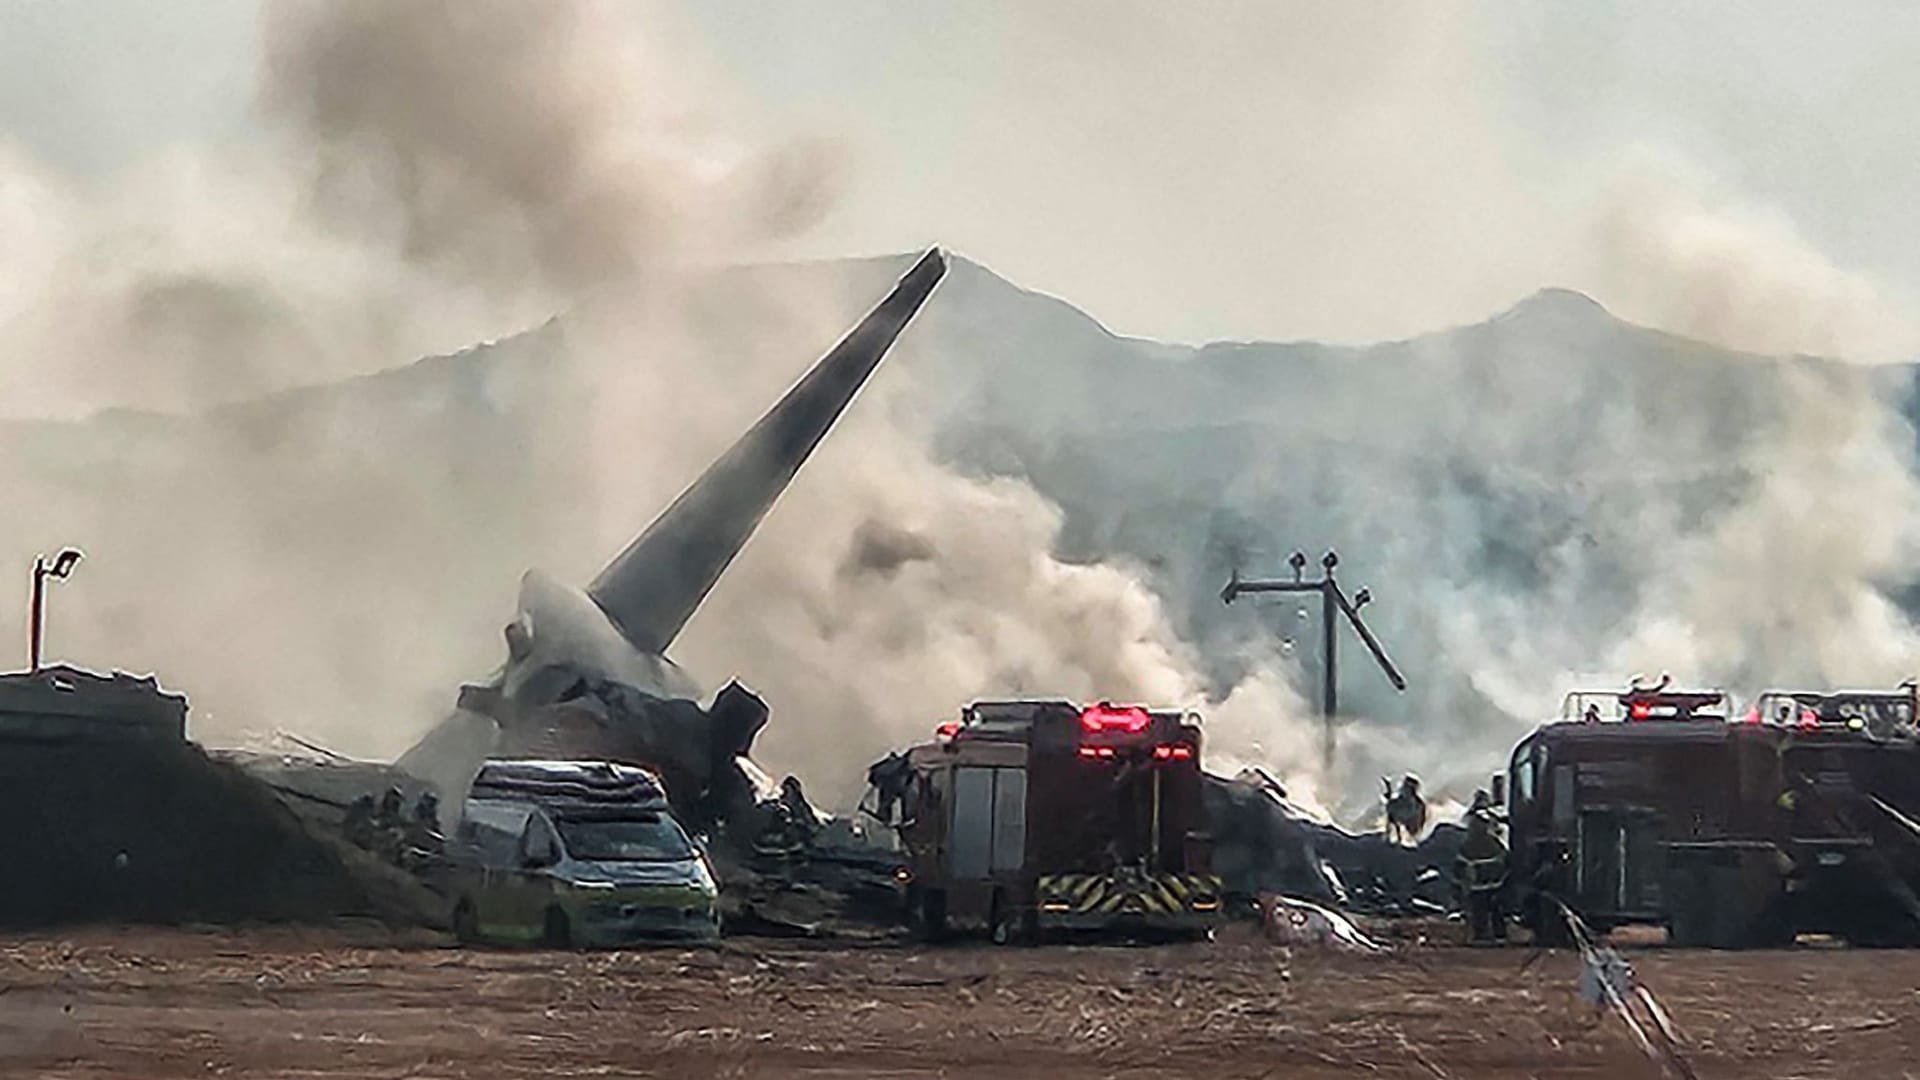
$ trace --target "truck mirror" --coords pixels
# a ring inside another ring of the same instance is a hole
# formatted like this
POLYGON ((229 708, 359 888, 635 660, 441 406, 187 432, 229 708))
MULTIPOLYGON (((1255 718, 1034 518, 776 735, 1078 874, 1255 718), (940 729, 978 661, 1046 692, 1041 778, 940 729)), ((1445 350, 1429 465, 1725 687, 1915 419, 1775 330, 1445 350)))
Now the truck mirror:
POLYGON ((1506 784, 1507 778, 1505 774, 1494 774, 1491 778, 1491 800, 1494 806, 1503 808, 1506 804, 1506 784))

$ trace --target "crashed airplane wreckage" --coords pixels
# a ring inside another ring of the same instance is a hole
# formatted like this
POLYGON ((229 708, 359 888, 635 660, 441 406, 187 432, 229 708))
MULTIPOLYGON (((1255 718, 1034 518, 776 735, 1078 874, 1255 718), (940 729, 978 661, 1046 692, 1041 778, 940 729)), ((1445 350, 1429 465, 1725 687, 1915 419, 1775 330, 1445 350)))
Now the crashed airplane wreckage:
POLYGON ((765 703, 737 683, 730 683, 704 708, 695 682, 664 653, 944 275, 946 258, 936 247, 922 255, 883 300, 582 591, 534 570, 523 576, 515 619, 505 627, 507 662, 484 683, 461 687, 455 710, 390 767, 338 760, 316 765, 260 758, 248 767, 300 805, 341 810, 353 799, 395 786, 409 795, 435 791, 443 816, 456 815, 469 785, 487 758, 598 759, 647 765, 663 775, 675 813, 696 830, 746 816, 770 793, 746 756, 768 716, 765 703))
MULTIPOLYGON (((779 796, 748 756, 769 715, 765 702, 733 681, 703 707, 697 684, 665 655, 675 638, 944 275, 946 260, 935 248, 918 259, 889 295, 582 591, 534 570, 523 576, 516 615, 505 629, 506 663, 485 682, 461 687, 455 710, 391 766, 335 759, 320 764, 261 756, 243 763, 302 809, 336 819, 353 801, 397 787, 410 803, 427 791, 437 795, 443 826, 451 823, 483 762, 490 758, 601 760, 647 765, 662 776, 676 817, 724 842, 714 853, 731 892, 752 894, 756 873, 747 867, 765 834, 798 820, 810 835, 822 824, 793 785, 779 796)), ((1404 849, 1373 836, 1355 837, 1299 814, 1270 781, 1206 776, 1203 793, 1218 866, 1234 899, 1275 892, 1367 909, 1372 894, 1412 897, 1416 890, 1416 866, 1445 865, 1452 852, 1404 849)), ((848 901, 875 892, 873 878, 891 881, 899 860, 884 851, 837 844, 823 831, 811 838, 805 878, 848 901)), ((839 914, 845 903, 822 898, 819 915, 839 914)))

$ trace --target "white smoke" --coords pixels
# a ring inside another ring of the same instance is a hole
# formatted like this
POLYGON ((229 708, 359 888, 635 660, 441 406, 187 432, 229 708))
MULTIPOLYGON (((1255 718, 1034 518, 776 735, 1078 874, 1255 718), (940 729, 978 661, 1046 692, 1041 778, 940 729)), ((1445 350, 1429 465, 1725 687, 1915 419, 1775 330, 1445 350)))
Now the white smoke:
MULTIPOLYGON (((216 742, 287 727, 354 754, 394 754, 443 714, 458 684, 495 664, 519 569, 533 563, 583 582, 870 303, 706 270, 810 223, 833 197, 838 162, 821 144, 745 147, 693 106, 709 95, 616 6, 570 0, 558 3, 286 4, 269 7, 260 101, 276 132, 268 146, 177 151, 86 191, 13 156, 0 212, 9 308, 0 313, 0 353, 33 361, 7 373, 18 413, 62 416, 110 405, 202 413, 181 423, 133 421, 123 443, 104 419, 85 424, 81 454, 110 468, 64 490, 61 465, 36 454, 27 428, 6 472, 40 497, 26 543, 86 545, 91 559, 55 600, 54 653, 157 672, 194 696, 196 736, 216 742), (205 409, 366 372, 531 325, 564 308, 562 325, 452 374, 409 376, 377 403, 347 386, 211 414, 205 409)), ((710 682, 738 672, 775 705, 767 761, 817 778, 828 795, 845 799, 867 762, 978 696, 1021 694, 1205 704, 1195 659, 1137 575, 1118 563, 1069 564, 1053 557, 1059 513, 1021 483, 967 479, 933 462, 924 433, 868 400, 853 410, 675 651, 710 682)), ((1259 709, 1288 705, 1283 679, 1268 677, 1259 709)))
MULTIPOLYGON (((22 546, 0 570, 24 577, 26 551, 78 542, 93 556, 55 599, 55 654, 157 671, 193 695, 201 737, 292 726, 352 752, 392 754, 443 713, 455 686, 495 664, 515 579, 531 563, 584 582, 871 301, 708 272, 711 263, 747 261, 818 220, 842 183, 833 143, 761 145, 738 138, 709 74, 611 3, 345 3, 269 7, 260 104, 276 135, 263 145, 179 148, 85 188, 0 143, 0 413, 65 418, 107 405, 188 411, 385 368, 570 313, 559 331, 518 343, 513 361, 431 384, 423 368, 376 411, 347 406, 352 386, 187 428, 120 414, 71 428, 10 428, 0 529, 22 546)), ((709 682, 737 673, 773 703, 765 757, 843 798, 866 761, 984 695, 1138 698, 1207 710, 1212 764, 1268 766, 1296 797, 1352 813, 1377 797, 1379 774, 1412 770, 1459 798, 1574 681, 1670 669, 1684 682, 1888 682, 1914 667, 1914 630, 1882 593, 1913 561, 1912 434, 1877 383, 1855 368, 1787 369, 1756 354, 1750 379, 1716 384, 1675 344, 1662 371, 1614 377, 1585 363, 1576 308, 1561 338, 1524 357, 1479 355, 1463 337, 1422 343, 1411 397, 1382 385, 1364 414, 1241 401, 1248 415, 1288 427, 1284 456, 1203 495, 1300 544, 1335 539, 1383 598, 1368 611, 1415 682, 1409 706, 1350 690, 1337 772, 1319 775, 1319 731, 1274 634, 1181 637, 1220 582, 1196 571, 1188 589, 1128 561, 1056 554, 1080 493, 955 472, 928 447, 932 424, 890 399, 931 376, 891 363, 811 463, 675 651, 709 682), (1687 400, 1703 387, 1739 398, 1687 400)), ((1550 279, 1580 288, 1631 320, 1752 352, 1902 358, 1915 340, 1905 296, 1822 255, 1783 214, 1741 201, 1694 167, 1634 147, 1591 161, 1592 190, 1547 198, 1515 167, 1447 16, 1332 27, 1367 63, 1349 64, 1315 19, 1291 12, 1266 36, 1201 20, 1174 28, 1258 57, 1271 121, 1236 144, 1249 189, 1305 210, 1255 244, 1231 212, 1181 247, 1235 280, 1272 280, 1274 300, 1312 325, 1413 330, 1457 314, 1461 303, 1550 279), (1452 292, 1411 271, 1471 251, 1452 292), (1325 265, 1269 253, 1333 250, 1325 265)), ((1174 192, 1128 188, 1126 167, 1068 141, 1053 164, 1083 174, 1079 194, 1129 222, 1174 192)), ((1090 79, 1059 81, 1053 40, 1032 36, 1045 86, 1086 104, 1102 140, 1131 148, 1132 108, 1090 79)), ((1113 23, 1102 44, 1144 64, 1187 53, 1113 23)), ((1218 153, 1220 131, 1193 128, 1190 160, 1218 153)), ((1141 290, 1181 267, 1140 263, 1141 290)), ((1136 85, 1195 94, 1192 83, 1154 76, 1136 85)))
POLYGON ((1869 274, 1843 269, 1810 244, 1785 212, 1744 201, 1704 171, 1675 156, 1637 145, 1625 151, 1586 216, 1586 247, 1590 264, 1579 272, 1610 308, 1629 320, 1735 349, 1769 355, 1802 354, 1868 362, 1909 360, 1920 343, 1920 330, 1907 299, 1869 274))

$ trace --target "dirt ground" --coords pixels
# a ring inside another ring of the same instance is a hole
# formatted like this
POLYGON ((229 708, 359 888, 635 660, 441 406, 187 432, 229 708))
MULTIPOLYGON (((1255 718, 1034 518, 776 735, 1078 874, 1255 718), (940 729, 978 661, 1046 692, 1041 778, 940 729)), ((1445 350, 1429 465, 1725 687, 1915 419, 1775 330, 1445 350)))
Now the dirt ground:
MULTIPOLYGON (((736 940, 714 949, 580 953, 470 951, 351 929, 218 931, 107 929, 0 939, 0 1075, 59 1077, 494 1077, 571 1076, 887 1078, 1092 1077, 1658 1077, 1614 1019, 1596 1020, 1574 994, 1577 961, 1570 955, 1406 944, 1383 958, 1274 947, 1235 929, 1215 943, 1152 947, 835 946, 736 940)), ((1638 974, 1672 1012, 1698 1077, 1920 1077, 1920 954, 1803 947, 1788 952, 1723 954, 1644 948, 1628 950, 1638 974)))

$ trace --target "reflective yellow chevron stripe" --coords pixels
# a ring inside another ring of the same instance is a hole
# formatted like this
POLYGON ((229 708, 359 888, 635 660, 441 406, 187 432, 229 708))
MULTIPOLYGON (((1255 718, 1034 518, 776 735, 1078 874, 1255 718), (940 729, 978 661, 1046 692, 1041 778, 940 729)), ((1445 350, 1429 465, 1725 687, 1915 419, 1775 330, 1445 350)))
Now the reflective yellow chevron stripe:
POLYGON ((1124 883, 1114 876, 1089 874, 1040 875, 1036 880, 1036 897, 1043 911, 1089 914, 1141 913, 1156 914, 1176 914, 1191 910, 1214 911, 1220 907, 1221 880, 1214 875, 1164 874, 1124 883))

